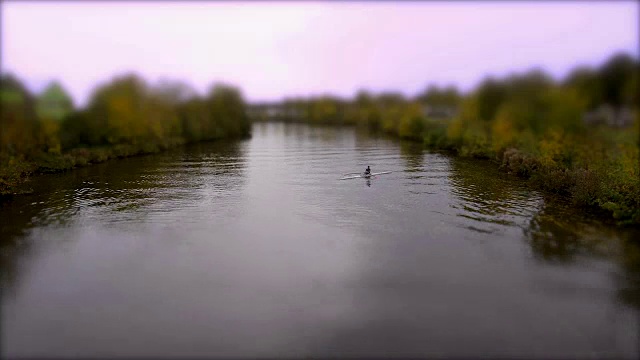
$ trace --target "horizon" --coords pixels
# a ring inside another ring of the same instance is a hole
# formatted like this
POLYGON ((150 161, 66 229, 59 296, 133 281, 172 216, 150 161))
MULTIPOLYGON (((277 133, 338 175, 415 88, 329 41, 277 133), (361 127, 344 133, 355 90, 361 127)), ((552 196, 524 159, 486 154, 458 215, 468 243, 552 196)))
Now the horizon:
POLYGON ((84 107, 94 89, 118 76, 135 73, 151 85, 166 80, 185 82, 200 95, 217 82, 239 87, 246 101, 253 103, 280 101, 287 98, 329 95, 351 99, 361 89, 372 93, 395 92, 412 97, 432 85, 440 87, 453 86, 465 94, 488 77, 501 78, 539 68, 558 82, 578 66, 597 67, 617 53, 626 53, 638 60, 638 4, 634 2, 599 3, 413 3, 225 3, 58 3, 52 4, 3 2, 2 41, 3 64, 2 73, 17 76, 33 94, 39 94, 53 81, 59 82, 72 98, 76 107, 84 107), (167 23, 180 25, 168 28, 167 23), (386 23, 381 32, 379 23, 386 23))

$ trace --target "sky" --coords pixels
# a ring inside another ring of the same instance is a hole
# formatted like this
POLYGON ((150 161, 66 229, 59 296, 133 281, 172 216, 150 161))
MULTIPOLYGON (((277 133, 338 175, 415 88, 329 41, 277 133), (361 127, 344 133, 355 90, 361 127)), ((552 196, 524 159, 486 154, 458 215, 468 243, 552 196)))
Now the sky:
POLYGON ((431 85, 453 85, 467 92, 488 75, 499 76, 540 67, 559 80, 578 65, 598 66, 616 52, 625 51, 638 58, 638 39, 639 6, 636 1, 598 2, 507 2, 298 2, 152 2, 2 2, 1 70, 18 76, 32 92, 40 92, 51 80, 58 80, 71 94, 77 104, 83 107, 95 86, 108 82, 114 75, 135 72, 153 84, 165 78, 184 81, 203 95, 215 81, 239 86, 248 101, 274 101, 284 97, 329 94, 351 97, 360 89, 372 91, 398 91, 411 96, 431 85))

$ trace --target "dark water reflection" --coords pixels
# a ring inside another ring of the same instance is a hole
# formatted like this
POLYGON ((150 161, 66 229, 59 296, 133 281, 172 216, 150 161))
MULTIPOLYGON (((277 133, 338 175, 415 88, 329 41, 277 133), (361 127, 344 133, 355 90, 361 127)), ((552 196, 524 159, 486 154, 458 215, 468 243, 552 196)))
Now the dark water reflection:
MULTIPOLYGON (((569 267, 575 267, 583 264, 610 261, 616 261, 621 268, 611 274, 620 287, 617 291, 623 301, 636 307, 640 304, 640 245, 638 241, 640 233, 637 229, 618 229, 605 225, 595 217, 587 214, 578 213, 568 200, 550 195, 533 195, 512 179, 497 171, 486 167, 481 163, 459 159, 455 162, 460 165, 455 173, 459 174, 459 184, 453 190, 465 203, 466 214, 458 215, 470 219, 479 220, 480 224, 494 223, 521 227, 534 259, 545 264, 569 267)), ((564 287, 568 292, 570 287, 564 287)))
POLYGON ((539 261, 551 264, 570 266, 582 263, 586 261, 614 261, 619 265, 619 269, 611 272, 613 280, 618 286, 617 293, 619 298, 627 304, 640 309, 640 245, 638 241, 640 233, 637 229, 620 230, 604 226, 595 218, 584 216, 578 216, 575 211, 566 200, 548 197, 543 208, 533 216, 525 232, 535 258, 539 261))
POLYGON ((242 185, 245 181, 242 168, 245 161, 240 144, 236 142, 222 142, 213 144, 200 144, 158 155, 125 159, 78 169, 68 173, 42 176, 31 182, 35 195, 12 198, 0 204, 0 235, 0 249, 1 253, 0 264, 2 286, 5 291, 15 283, 16 263, 20 258, 19 253, 27 252, 34 242, 25 240, 30 230, 51 227, 70 227, 92 222, 108 224, 115 224, 129 221, 136 223, 154 216, 158 217, 181 204, 189 205, 206 197, 219 197, 242 185))
POLYGON ((265 357, 298 356, 558 357, 635 358, 638 351, 638 315, 640 287, 640 248, 633 241, 638 232, 612 228, 579 214, 560 200, 543 196, 488 164, 427 152, 419 146, 344 129, 280 124, 256 124, 249 141, 203 144, 152 156, 121 160, 33 180, 36 195, 19 197, 0 205, 2 292, 2 356, 94 356, 265 357), (373 171, 394 171, 371 179, 337 180, 342 174, 362 170, 369 164, 373 171))

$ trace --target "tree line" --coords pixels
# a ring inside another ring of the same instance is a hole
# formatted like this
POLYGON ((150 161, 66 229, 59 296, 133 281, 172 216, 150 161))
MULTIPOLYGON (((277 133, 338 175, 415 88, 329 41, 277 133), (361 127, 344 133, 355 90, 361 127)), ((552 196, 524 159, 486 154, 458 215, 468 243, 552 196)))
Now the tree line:
POLYGON ((453 87, 443 88, 432 86, 411 98, 400 93, 388 92, 376 94, 361 90, 351 100, 328 95, 308 98, 290 98, 273 104, 253 104, 250 114, 255 121, 273 120, 317 124, 351 125, 409 140, 422 142, 430 148, 450 151, 462 156, 493 160, 506 170, 527 179, 540 188, 569 197, 576 205, 593 209, 624 224, 640 224, 639 117, 640 111, 639 62, 629 54, 615 54, 598 67, 579 66, 558 82, 540 68, 499 78, 487 77, 468 93, 462 93, 453 87))
POLYGON ((0 76, 0 101, 1 105, 0 130, 0 194, 13 193, 18 185, 32 172, 54 172, 88 164, 101 162, 110 158, 155 152, 184 143, 245 136, 250 135, 250 121, 246 113, 246 105, 239 88, 224 84, 214 84, 204 96, 200 96, 186 84, 175 81, 164 81, 152 86, 137 75, 129 74, 116 77, 96 88, 85 107, 76 109, 68 93, 55 81, 39 97, 32 94, 19 79, 9 74, 0 76))
POLYGON ((351 100, 329 95, 306 98, 292 97, 276 103, 246 105, 239 88, 222 84, 213 85, 204 97, 183 83, 171 80, 151 85, 138 76, 131 74, 120 76, 96 88, 85 107, 78 110, 60 84, 54 83, 38 96, 32 95, 16 77, 4 74, 0 78, 0 194, 12 193, 29 173, 63 170, 112 158, 159 151, 179 144, 249 135, 251 121, 273 120, 314 124, 349 125, 423 143, 430 148, 450 151, 462 156, 491 159, 508 171, 528 179, 542 189, 568 196, 576 205, 595 209, 626 224, 640 224, 639 147, 639 62, 628 54, 615 54, 598 67, 579 66, 558 82, 540 68, 499 78, 487 77, 469 92, 463 93, 452 87, 431 86, 411 98, 399 92, 373 93, 362 89, 351 100))

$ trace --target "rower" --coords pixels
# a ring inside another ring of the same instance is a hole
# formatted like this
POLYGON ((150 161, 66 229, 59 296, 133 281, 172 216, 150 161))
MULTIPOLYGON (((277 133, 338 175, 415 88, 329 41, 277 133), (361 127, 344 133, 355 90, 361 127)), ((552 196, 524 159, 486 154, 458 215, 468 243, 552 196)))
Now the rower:
POLYGON ((365 175, 366 176, 371 174, 371 171, 369 166, 367 166, 367 168, 364 173, 365 175))

